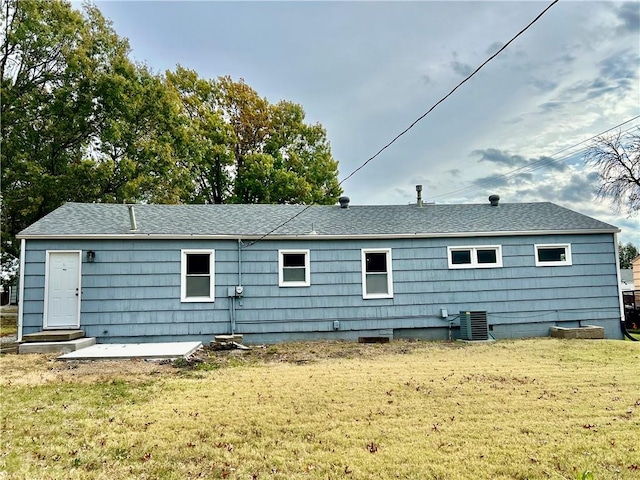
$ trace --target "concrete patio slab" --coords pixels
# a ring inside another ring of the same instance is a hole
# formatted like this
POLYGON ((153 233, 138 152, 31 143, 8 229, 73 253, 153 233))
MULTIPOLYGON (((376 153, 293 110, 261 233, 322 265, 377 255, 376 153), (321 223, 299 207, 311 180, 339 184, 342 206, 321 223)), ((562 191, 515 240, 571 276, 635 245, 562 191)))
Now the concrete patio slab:
POLYGON ((168 359, 185 358, 192 354, 197 350, 202 347, 202 342, 172 342, 168 343, 146 343, 124 344, 98 344, 74 352, 68 353, 57 358, 60 360, 103 360, 126 359, 140 358, 145 359, 168 359))

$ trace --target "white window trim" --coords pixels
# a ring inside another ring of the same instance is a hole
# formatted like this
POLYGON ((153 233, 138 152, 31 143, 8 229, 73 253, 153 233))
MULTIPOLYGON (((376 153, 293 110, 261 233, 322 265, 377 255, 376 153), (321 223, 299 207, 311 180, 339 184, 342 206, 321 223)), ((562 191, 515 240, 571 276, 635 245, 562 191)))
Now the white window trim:
POLYGON ((215 302, 215 251, 212 249, 181 249, 181 302, 191 303, 196 302, 215 302), (187 254, 209 254, 210 264, 210 296, 188 297, 186 295, 186 284, 187 262, 187 254))
POLYGON ((363 299, 370 299, 393 298, 393 282, 392 253, 391 248, 369 248, 365 249, 361 249, 362 289, 362 293, 363 299), (386 271, 387 279, 387 293, 368 294, 366 288, 366 278, 367 274, 366 269, 366 253, 385 253, 386 255, 387 273, 386 271))
POLYGON ((477 246, 447 246, 447 256, 449 269, 466 269, 489 268, 503 268, 502 253, 502 249, 501 245, 481 245, 477 246), (457 251, 465 251, 470 249, 471 253, 471 263, 467 264, 454 264, 452 260, 452 252, 457 251), (496 250, 496 263, 478 263, 477 254, 478 250, 496 250))
POLYGON ((561 243, 557 244, 534 244, 534 255, 535 265, 540 267, 551 266, 572 266, 572 259, 571 244, 567 243, 561 243), (565 257, 566 257, 564 261, 539 261, 538 256, 538 250, 541 248, 565 248, 565 257))
POLYGON ((310 250, 299 250, 278 250, 279 265, 278 269, 279 283, 280 287, 310 287, 310 250), (284 254, 303 254, 305 257, 305 280, 293 282, 291 281, 284 281, 284 254))

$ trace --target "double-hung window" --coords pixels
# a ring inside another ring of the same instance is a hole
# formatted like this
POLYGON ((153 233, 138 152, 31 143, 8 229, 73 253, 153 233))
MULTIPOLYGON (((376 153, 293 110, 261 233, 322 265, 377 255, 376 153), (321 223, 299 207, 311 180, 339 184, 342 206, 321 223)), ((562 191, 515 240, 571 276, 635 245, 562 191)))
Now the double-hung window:
POLYGON ((214 302, 215 297, 214 292, 215 283, 214 280, 214 250, 196 249, 198 250, 181 250, 181 302, 214 302))
POLYGON ((535 266, 568 266, 572 265, 571 246, 570 244, 534 244, 535 256, 535 266))
POLYGON ((310 286, 310 269, 309 250, 279 250, 279 287, 303 287, 310 286))
POLYGON ((362 249, 362 273, 363 299, 388 298, 393 298, 392 260, 390 248, 384 249, 362 249))
POLYGON ((465 246, 447 247, 448 263, 450 269, 479 268, 497 268, 502 267, 502 253, 500 245, 493 245, 489 246, 465 246))

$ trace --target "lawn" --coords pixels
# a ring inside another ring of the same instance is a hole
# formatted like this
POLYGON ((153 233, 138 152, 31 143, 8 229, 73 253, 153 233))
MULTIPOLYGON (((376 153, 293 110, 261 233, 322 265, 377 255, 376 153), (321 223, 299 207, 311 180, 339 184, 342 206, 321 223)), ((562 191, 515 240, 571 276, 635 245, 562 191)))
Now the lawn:
POLYGON ((13 306, 9 305, 0 307, 0 336, 17 335, 17 306, 13 306))
POLYGON ((384 346, 347 343, 298 343, 256 349, 246 354, 235 352, 202 352, 195 362, 180 362, 176 365, 136 361, 80 363, 61 363, 50 356, 6 355, 1 358, 1 418, 2 424, 0 469, 13 479, 113 478, 344 479, 524 479, 553 478, 631 479, 640 477, 640 342, 537 339, 475 344, 420 342, 393 342, 384 346))

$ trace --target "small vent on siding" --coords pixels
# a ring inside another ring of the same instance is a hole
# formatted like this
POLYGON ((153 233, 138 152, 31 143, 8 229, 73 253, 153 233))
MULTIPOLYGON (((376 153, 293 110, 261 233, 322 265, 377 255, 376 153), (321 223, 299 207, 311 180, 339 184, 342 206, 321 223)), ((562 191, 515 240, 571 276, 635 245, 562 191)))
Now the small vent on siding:
POLYGON ((462 340, 469 340, 473 341, 484 340, 489 340, 488 334, 487 311, 460 311, 460 332, 462 340))

